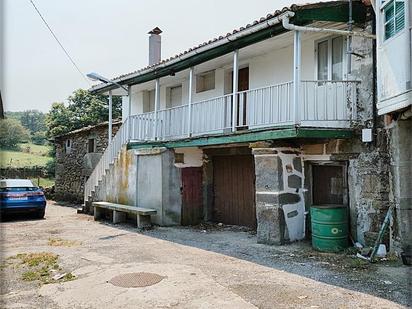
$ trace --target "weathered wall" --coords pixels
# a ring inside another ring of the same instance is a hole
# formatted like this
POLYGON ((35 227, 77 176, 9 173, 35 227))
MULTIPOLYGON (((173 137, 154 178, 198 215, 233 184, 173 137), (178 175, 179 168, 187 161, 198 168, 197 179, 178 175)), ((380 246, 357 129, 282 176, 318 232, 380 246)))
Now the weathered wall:
MULTIPOLYGON (((75 133, 56 138, 55 144, 56 150, 56 158, 55 199, 60 200, 82 203, 84 196, 84 186, 86 177, 90 174, 91 168, 88 168, 88 164, 96 164, 96 158, 91 157, 92 154, 99 156, 103 153, 107 146, 108 136, 107 126, 102 125, 88 129, 79 130, 75 133), (88 153, 88 138, 95 138, 95 153, 88 153), (69 138, 73 142, 69 153, 65 152, 64 145, 69 138)), ((120 124, 113 125, 113 135, 117 132, 120 124)))
POLYGON ((303 195, 303 176, 302 163, 299 149, 289 148, 260 148, 260 143, 255 143, 253 150, 255 161, 256 189, 257 238, 258 243, 273 244, 282 244, 287 240, 298 240, 304 238, 304 217, 305 207, 303 195), (292 227, 299 226, 302 228, 297 230, 292 227))
POLYGON ((391 201, 395 204, 395 220, 392 225, 394 232, 392 235, 394 241, 399 244, 402 250, 407 251, 412 255, 412 118, 405 120, 398 120, 388 129, 391 137, 390 143, 392 187, 391 201))
MULTIPOLYGON (((348 140, 331 140, 327 142, 302 145, 301 149, 305 167, 309 164, 316 163, 339 162, 347 166, 347 171, 350 223, 351 234, 354 239, 364 244, 373 244, 385 215, 389 207, 389 166, 388 143, 387 135, 383 129, 377 130, 376 143, 361 143, 359 136, 348 140)), ((307 203, 311 203, 311 192, 307 191, 305 195, 305 199, 307 203)), ((310 179, 307 179, 305 186, 310 191, 310 179)))

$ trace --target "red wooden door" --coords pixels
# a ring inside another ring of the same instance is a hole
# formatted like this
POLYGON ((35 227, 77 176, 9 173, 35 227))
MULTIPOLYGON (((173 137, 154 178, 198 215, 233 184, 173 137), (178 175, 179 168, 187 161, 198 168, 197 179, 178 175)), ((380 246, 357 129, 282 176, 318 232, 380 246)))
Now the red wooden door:
POLYGON ((255 192, 255 177, 253 156, 249 155, 237 155, 235 156, 217 156, 213 158, 213 172, 214 204, 214 209, 213 213, 214 221, 223 223, 243 226, 247 226, 252 228, 256 228, 255 192))
POLYGON ((203 206, 202 183, 202 167, 191 167, 187 168, 182 168, 182 206, 181 225, 193 225, 198 224, 201 222, 203 215, 203 206))

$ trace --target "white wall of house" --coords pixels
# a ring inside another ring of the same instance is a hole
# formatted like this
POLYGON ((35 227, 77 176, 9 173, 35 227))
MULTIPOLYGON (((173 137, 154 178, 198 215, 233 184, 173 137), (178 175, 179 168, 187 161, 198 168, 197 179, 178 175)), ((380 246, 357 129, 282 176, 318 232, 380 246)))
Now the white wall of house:
POLYGON ((384 4, 389 5, 391 1, 387 1, 381 5, 379 0, 376 5, 377 30, 377 69, 378 79, 377 83, 378 97, 378 113, 381 114, 389 113, 408 106, 412 104, 411 75, 411 51, 412 47, 411 32, 411 3, 407 0, 405 2, 405 25, 403 29, 390 38, 385 39, 385 25, 384 4))
MULTIPOLYGON (((240 67, 249 66, 249 89, 258 88, 277 84, 292 81, 293 77, 292 69, 293 65, 293 33, 287 33, 288 37, 282 39, 281 43, 277 43, 277 37, 266 41, 271 41, 273 42, 257 48, 257 44, 244 48, 239 51, 240 67), (254 49, 260 50, 254 53, 254 49)), ((197 102, 221 96, 230 92, 231 86, 230 73, 232 70, 231 56, 225 58, 226 62, 222 64, 219 60, 215 59, 210 61, 207 69, 202 69, 202 66, 195 67, 195 74, 193 82, 193 89, 192 96, 193 102, 197 102), (210 66, 215 69, 215 88, 211 90, 196 93, 196 74, 210 70, 210 66)), ((326 34, 302 33, 302 43, 301 76, 302 80, 315 80, 317 75, 316 47, 318 41, 330 37, 326 34)), ((160 78, 160 109, 170 108, 170 101, 168 88, 182 85, 182 104, 188 104, 189 70, 184 71, 176 73, 176 76, 171 76, 160 78)), ((131 87, 134 89, 132 99, 132 114, 143 112, 143 92, 154 88, 154 82, 143 85, 138 85, 131 87)))

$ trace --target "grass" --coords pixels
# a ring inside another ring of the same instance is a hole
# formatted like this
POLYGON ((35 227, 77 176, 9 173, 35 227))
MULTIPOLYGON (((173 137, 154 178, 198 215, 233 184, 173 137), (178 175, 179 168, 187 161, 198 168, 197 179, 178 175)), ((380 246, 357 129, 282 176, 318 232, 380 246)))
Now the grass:
POLYGON ((36 178, 32 178, 30 179, 33 183, 35 186, 39 186, 45 188, 49 188, 53 186, 55 182, 55 180, 50 178, 41 178, 40 176, 40 179, 36 178), (40 180, 39 182, 37 181, 40 180))
POLYGON ((70 273, 61 274, 63 275, 58 279, 53 279, 53 274, 58 274, 58 271, 62 270, 58 263, 58 255, 52 253, 46 252, 41 252, 39 253, 23 253, 9 258, 8 260, 17 261, 21 262, 17 265, 24 267, 26 271, 22 272, 21 279, 25 281, 38 281, 44 284, 59 282, 63 282, 73 280, 77 277, 70 273))
POLYGON ((81 243, 77 241, 67 240, 59 238, 49 238, 48 243, 49 246, 69 247, 80 245, 81 243))
POLYGON ((19 144, 20 150, 21 151, 5 150, 0 149, 0 167, 20 167, 41 166, 45 166, 47 162, 52 158, 48 156, 49 149, 50 151, 50 146, 41 145, 37 145, 30 143, 24 144, 19 144))

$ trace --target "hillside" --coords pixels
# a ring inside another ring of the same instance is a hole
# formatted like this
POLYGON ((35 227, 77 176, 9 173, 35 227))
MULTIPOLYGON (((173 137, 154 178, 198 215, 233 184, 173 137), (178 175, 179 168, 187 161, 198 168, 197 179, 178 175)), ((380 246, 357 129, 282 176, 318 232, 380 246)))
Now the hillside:
POLYGON ((52 159, 49 155, 50 146, 35 145, 30 143, 20 144, 21 151, 0 150, 0 167, 20 167, 41 166, 45 166, 48 161, 52 159))

